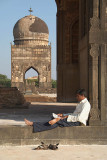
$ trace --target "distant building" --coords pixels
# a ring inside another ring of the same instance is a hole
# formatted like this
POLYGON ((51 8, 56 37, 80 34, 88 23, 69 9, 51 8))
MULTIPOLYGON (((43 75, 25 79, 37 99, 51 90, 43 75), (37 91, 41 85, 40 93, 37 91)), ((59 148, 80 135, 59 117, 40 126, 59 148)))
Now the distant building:
POLYGON ((35 77, 30 77, 26 79, 30 80, 31 78, 31 80, 35 79, 38 80, 38 76, 33 76, 35 77))
MULTIPOLYGON (((26 90, 25 74, 29 69, 33 68, 38 74, 39 84, 39 88, 50 88, 51 86, 51 45, 47 44, 50 42, 48 41, 49 35, 49 31, 47 26, 45 22, 39 18, 35 16, 31 15, 28 15, 18 20, 14 27, 13 31, 14 39, 14 45, 11 45, 11 79, 12 87, 17 87, 20 91, 25 92, 26 90)), ((31 8, 30 11, 31 13, 31 8)))

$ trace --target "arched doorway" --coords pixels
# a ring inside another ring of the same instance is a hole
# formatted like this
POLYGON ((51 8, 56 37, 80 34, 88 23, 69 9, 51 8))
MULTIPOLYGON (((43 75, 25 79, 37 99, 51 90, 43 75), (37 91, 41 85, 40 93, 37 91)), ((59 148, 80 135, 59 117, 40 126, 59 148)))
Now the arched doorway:
POLYGON ((25 93, 28 94, 37 93, 37 89, 39 86, 39 72, 33 67, 29 67, 25 72, 25 78, 24 76, 25 86, 25 93))

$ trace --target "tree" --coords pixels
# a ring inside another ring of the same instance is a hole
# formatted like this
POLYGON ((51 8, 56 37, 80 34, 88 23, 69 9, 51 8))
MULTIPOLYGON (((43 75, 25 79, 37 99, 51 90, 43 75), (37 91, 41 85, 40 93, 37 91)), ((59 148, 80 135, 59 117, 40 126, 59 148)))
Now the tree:
POLYGON ((0 80, 3 79, 3 80, 8 79, 6 75, 4 75, 0 74, 0 80))
POLYGON ((11 87, 11 80, 6 77, 8 76, 1 74, 0 75, 0 86, 3 87, 11 87))
POLYGON ((52 88, 57 88, 57 81, 56 80, 52 80, 52 88))

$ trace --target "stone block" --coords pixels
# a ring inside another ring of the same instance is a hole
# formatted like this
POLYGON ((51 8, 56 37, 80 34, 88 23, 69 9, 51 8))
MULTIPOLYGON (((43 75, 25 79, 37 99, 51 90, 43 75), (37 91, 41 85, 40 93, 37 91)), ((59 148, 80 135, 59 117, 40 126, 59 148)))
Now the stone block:
POLYGON ((28 107, 28 104, 27 104, 25 99, 22 93, 15 87, 11 88, 0 88, 0 108, 17 108, 15 107, 19 108, 17 107, 22 108, 20 107, 24 108, 23 107, 25 108, 28 107))
POLYGON ((93 126, 81 127, 83 126, 73 127, 66 127, 62 128, 58 127, 58 128, 47 131, 40 132, 36 133, 33 133, 33 129, 32 127, 24 126, 26 127, 18 126, 0 126, 0 145, 39 145, 41 141, 42 141, 48 144, 51 143, 58 143, 61 145, 73 145, 88 144, 107 145, 107 127, 99 126, 101 127, 96 126, 92 127, 93 126))

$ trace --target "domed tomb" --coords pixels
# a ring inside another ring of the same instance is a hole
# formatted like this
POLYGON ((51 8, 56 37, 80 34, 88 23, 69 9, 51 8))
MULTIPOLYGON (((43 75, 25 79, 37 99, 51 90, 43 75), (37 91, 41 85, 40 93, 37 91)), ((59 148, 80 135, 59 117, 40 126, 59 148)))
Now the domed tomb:
POLYGON ((48 45, 49 31, 47 26, 45 22, 39 18, 35 16, 31 15, 27 16, 26 16, 17 21, 17 22, 14 27, 13 31, 14 39, 14 43, 17 45, 32 44, 37 45, 48 45))
MULTIPOLYGON (((12 87, 17 87, 22 93, 26 93, 27 91, 31 90, 31 92, 35 94, 37 91, 39 92, 48 88, 51 88, 51 46, 48 42, 49 34, 48 28, 45 22, 39 18, 35 16, 31 15, 27 16, 24 16, 26 17, 20 19, 15 25, 13 31, 14 38, 14 42, 13 46, 11 43, 11 83, 12 87), (25 75, 27 71, 29 71, 31 68, 38 72, 38 78, 39 84, 37 88, 33 83, 26 83, 25 75)), ((30 11, 31 13, 31 8, 30 11)))

